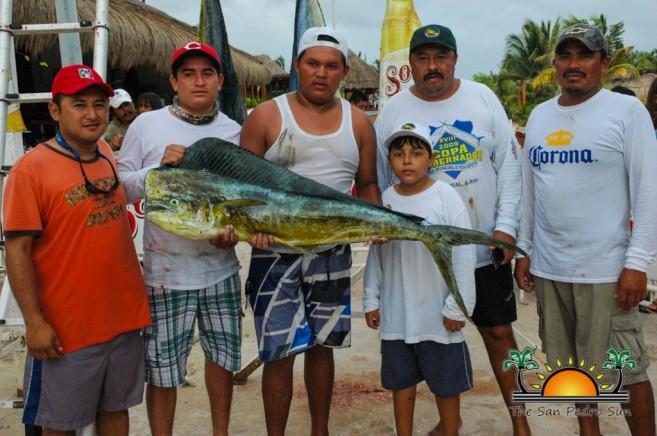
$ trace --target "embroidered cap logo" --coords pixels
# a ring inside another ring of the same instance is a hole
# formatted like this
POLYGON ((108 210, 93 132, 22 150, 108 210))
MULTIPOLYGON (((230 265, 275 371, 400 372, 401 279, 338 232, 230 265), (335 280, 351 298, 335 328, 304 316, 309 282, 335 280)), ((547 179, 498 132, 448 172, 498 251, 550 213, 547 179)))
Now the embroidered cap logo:
POLYGON ((441 33, 439 28, 434 26, 430 26, 425 29, 424 34, 427 38, 434 38, 438 37, 441 33))
POLYGON ((84 68, 79 68, 78 71, 79 77, 83 79, 93 79, 93 73, 90 69, 84 68))
POLYGON ((202 49, 201 43, 194 41, 185 45, 184 48, 187 50, 197 50, 202 49))

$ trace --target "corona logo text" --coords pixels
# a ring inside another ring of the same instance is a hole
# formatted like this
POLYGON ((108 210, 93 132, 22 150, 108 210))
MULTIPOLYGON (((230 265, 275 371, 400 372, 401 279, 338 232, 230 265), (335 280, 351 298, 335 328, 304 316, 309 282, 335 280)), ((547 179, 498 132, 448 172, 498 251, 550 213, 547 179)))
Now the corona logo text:
POLYGON ((539 145, 529 148, 529 159, 533 167, 540 169, 543 165, 560 164, 589 164, 594 162, 591 149, 573 150, 554 150, 546 149, 539 145))

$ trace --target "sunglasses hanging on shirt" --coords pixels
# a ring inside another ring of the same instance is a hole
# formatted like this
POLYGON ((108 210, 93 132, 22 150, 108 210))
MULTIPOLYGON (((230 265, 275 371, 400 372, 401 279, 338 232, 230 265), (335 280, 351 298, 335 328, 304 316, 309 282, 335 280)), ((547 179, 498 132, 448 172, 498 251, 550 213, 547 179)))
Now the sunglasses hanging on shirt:
POLYGON ((72 153, 74 157, 78 162, 85 182, 85 187, 89 193, 96 195, 104 194, 106 195, 117 189, 120 183, 117 173, 109 159, 99 151, 98 147, 96 147, 95 153, 97 157, 103 159, 108 162, 112 171, 114 178, 114 184, 107 190, 101 189, 94 185, 88 178, 83 167, 80 155, 77 150, 71 147, 61 135, 58 131, 55 137, 56 142, 63 148, 72 153))

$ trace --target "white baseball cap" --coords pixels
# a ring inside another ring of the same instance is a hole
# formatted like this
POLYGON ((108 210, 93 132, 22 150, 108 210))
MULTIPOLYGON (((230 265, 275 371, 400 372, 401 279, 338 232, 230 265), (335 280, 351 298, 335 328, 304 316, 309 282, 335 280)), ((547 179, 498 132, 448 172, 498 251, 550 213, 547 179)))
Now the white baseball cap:
POLYGON ((412 136, 417 138, 428 144, 431 150, 433 146, 431 139, 430 132, 428 127, 417 123, 408 122, 401 125, 390 133, 384 142, 384 147, 388 149, 393 141, 399 137, 408 136, 412 136))
POLYGON ((128 102, 132 103, 132 99, 128 92, 123 89, 114 89, 114 96, 109 99, 111 107, 115 109, 119 108, 122 104, 128 102))
POLYGON ((299 41, 298 54, 302 53, 306 50, 313 47, 331 47, 341 52, 345 59, 348 57, 348 46, 345 38, 334 29, 326 27, 313 27, 306 30, 299 41))

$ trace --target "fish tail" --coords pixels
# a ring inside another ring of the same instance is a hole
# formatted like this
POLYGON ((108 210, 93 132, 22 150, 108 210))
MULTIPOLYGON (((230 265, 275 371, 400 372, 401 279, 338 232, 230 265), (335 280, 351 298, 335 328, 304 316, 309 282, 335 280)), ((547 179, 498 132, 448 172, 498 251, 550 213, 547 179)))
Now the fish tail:
POLYGON ((422 237, 422 242, 426 245, 439 269, 444 280, 452 296, 467 319, 472 322, 458 287, 452 266, 452 253, 451 246, 445 240, 443 226, 437 225, 426 226, 425 232, 422 237))
POLYGON ((462 245, 475 244, 492 246, 509 249, 527 256, 524 251, 512 244, 500 239, 475 230, 446 225, 431 225, 426 227, 421 238, 429 250, 437 265, 453 297, 468 320, 472 321, 469 316, 462 297, 458 289, 457 283, 453 272, 451 247, 455 245, 462 245))
POLYGON ((476 230, 466 229, 453 226, 443 225, 431 226, 440 228, 439 232, 445 243, 452 245, 461 245, 474 244, 492 246, 503 249, 508 249, 528 257, 530 256, 522 249, 499 238, 491 236, 476 230))

